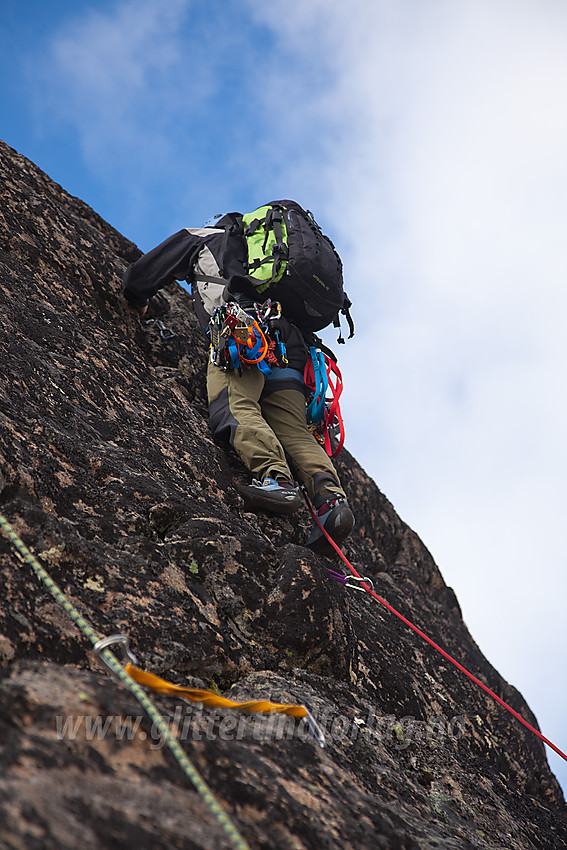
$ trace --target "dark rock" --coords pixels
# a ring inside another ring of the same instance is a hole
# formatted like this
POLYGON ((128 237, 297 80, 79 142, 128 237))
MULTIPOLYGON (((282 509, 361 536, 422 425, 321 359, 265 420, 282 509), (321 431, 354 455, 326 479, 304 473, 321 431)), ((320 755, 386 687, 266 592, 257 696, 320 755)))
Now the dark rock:
MULTIPOLYGON (((301 721, 205 711, 159 696, 155 701, 179 731, 186 751, 253 848, 556 848, 566 846, 567 820, 562 793, 547 764, 543 744, 400 621, 365 594, 344 590, 326 571, 341 565, 313 555, 301 546, 312 523, 306 509, 292 520, 245 513, 233 482, 248 480, 239 460, 212 441, 208 430, 204 378, 206 347, 187 293, 175 284, 153 301, 147 324, 128 308, 119 291, 123 270, 139 253, 137 247, 13 150, 0 143, 0 342, 4 375, 0 388, 0 506, 3 514, 99 635, 127 632, 143 667, 178 683, 217 689, 241 700, 262 698, 308 705, 327 734, 328 748, 320 750, 301 721)), ((89 642, 3 538, 0 547, 3 604, 0 616, 0 845, 15 848, 218 848, 230 846, 216 821, 160 741, 136 701, 93 660, 89 642)), ((504 681, 482 655, 464 625, 455 595, 445 584, 429 552, 346 450, 337 464, 357 516, 357 527, 344 548, 359 572, 372 578, 377 591, 531 722, 537 722, 519 693, 504 681)))

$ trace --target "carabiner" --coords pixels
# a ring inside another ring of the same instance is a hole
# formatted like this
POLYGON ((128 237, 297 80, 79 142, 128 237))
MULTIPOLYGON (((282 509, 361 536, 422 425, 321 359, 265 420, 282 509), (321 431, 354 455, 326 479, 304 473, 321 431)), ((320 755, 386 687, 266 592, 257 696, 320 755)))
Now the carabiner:
POLYGON ((366 591, 366 588, 356 585, 351 582, 357 582, 364 583, 368 585, 373 592, 374 586, 372 580, 368 577, 361 577, 349 576, 348 580, 345 584, 345 588, 355 589, 364 592, 366 591))
POLYGON ((124 634, 114 634, 101 639, 94 645, 93 650, 96 658, 103 662, 113 675, 115 675, 115 671, 104 656, 103 651, 104 650, 115 644, 119 644, 122 650, 124 655, 133 665, 137 665, 138 662, 136 657, 130 649, 130 640, 128 635, 124 634))
POLYGON ((176 333, 171 329, 166 327, 163 322, 159 319, 149 319, 144 321, 146 325, 154 324, 158 329, 160 337, 165 340, 170 339, 176 336, 176 333))

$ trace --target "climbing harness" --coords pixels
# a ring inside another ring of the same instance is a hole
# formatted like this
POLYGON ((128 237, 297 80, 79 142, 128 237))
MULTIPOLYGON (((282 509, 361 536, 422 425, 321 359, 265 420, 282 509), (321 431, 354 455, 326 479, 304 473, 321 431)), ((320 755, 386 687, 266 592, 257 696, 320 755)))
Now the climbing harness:
POLYGON ((167 745, 184 772, 217 820, 236 850, 250 850, 248 843, 244 840, 170 730, 166 721, 140 685, 144 684, 159 692, 175 694, 204 704, 236 708, 243 711, 268 712, 279 712, 298 718, 306 717, 309 728, 321 747, 325 745, 324 734, 307 708, 299 705, 284 705, 263 700, 244 703, 236 703, 206 691, 179 687, 171 684, 135 667, 136 660, 129 648, 129 638, 125 635, 113 635, 101 638, 91 627, 32 553, 2 514, 0 514, 0 531, 12 544, 23 561, 28 564, 54 597, 69 615, 86 638, 92 643, 95 656, 101 660, 112 674, 127 688, 143 707, 153 724, 153 729, 167 745), (120 644, 130 662, 123 666, 109 648, 112 644, 120 644))
MULTIPOLYGON (((211 317, 207 329, 210 363, 226 371, 241 370, 256 366, 266 376, 270 375, 273 366, 284 368, 288 365, 285 345, 281 338, 278 323, 282 315, 281 304, 268 299, 264 304, 229 302, 216 308, 211 317)), ((339 402, 343 387, 342 375, 334 359, 317 347, 310 345, 304 372, 304 382, 308 390, 307 415, 308 427, 331 458, 336 457, 342 449, 345 437, 344 428, 339 402)))
POLYGON ((264 374, 269 374, 271 365, 286 367, 288 363, 285 346, 281 339, 277 324, 281 316, 281 305, 268 299, 264 304, 254 303, 246 306, 246 310, 236 302, 229 302, 218 307, 212 315, 207 331, 210 342, 210 362, 224 370, 239 370, 257 365, 264 374))
POLYGON ((307 417, 310 428, 316 438, 324 447, 329 457, 334 458, 339 454, 343 447, 345 438, 344 425, 340 409, 339 401, 343 388, 342 375, 335 361, 325 353, 313 346, 309 347, 310 356, 307 360, 304 372, 304 382, 310 394, 310 399, 307 405, 307 417), (330 391, 330 397, 326 396, 330 391))
MULTIPOLYGON (((303 491, 304 498, 312 517, 346 566, 351 572, 353 577, 361 583, 361 587, 382 605, 403 622, 445 658, 509 712, 527 728, 551 748, 567 762, 567 755, 539 731, 528 722, 516 711, 480 680, 471 673, 459 662, 444 650, 427 635, 376 593, 370 583, 360 575, 348 560, 341 550, 322 525, 304 488, 303 491)), ((349 586, 347 582, 344 582, 345 586, 349 586)))
POLYGON ((158 329, 160 337, 165 340, 173 338, 177 335, 171 328, 167 328, 161 320, 152 318, 143 321, 146 326, 150 326, 152 325, 158 329))

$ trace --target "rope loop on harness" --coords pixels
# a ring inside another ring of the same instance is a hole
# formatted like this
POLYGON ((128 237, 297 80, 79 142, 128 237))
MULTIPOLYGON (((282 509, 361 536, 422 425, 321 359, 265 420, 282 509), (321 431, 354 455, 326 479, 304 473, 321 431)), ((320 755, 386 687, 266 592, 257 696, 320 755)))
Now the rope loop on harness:
POLYGON ((325 355, 314 347, 310 345, 310 359, 307 360, 304 373, 304 382, 312 394, 312 398, 307 407, 307 416, 309 421, 316 425, 324 421, 326 406, 326 396, 328 388, 328 380, 325 359, 325 355))
POLYGON ((310 357, 307 359, 304 372, 304 381, 312 399, 307 404, 307 418, 311 425, 314 435, 324 447, 329 457, 333 458, 337 456, 343 448, 345 437, 344 426, 339 401, 343 388, 342 376, 338 366, 327 354, 313 346, 309 346, 310 357))

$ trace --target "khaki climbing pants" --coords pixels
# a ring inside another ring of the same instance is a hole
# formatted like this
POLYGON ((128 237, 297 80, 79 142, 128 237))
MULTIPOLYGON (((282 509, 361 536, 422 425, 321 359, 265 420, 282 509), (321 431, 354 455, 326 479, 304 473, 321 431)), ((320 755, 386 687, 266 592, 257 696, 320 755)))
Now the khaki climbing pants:
POLYGON ((300 371, 293 369, 273 369, 273 379, 267 379, 258 368, 244 369, 241 375, 236 371, 225 371, 209 363, 207 374, 207 388, 211 429, 215 438, 227 441, 237 452, 254 477, 261 480, 268 476, 280 481, 296 479, 306 486, 309 495, 317 508, 331 493, 346 496, 334 467, 324 448, 319 444, 307 426, 303 378, 300 371))

